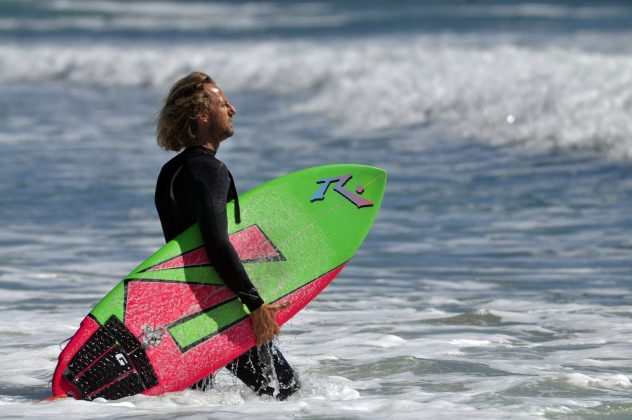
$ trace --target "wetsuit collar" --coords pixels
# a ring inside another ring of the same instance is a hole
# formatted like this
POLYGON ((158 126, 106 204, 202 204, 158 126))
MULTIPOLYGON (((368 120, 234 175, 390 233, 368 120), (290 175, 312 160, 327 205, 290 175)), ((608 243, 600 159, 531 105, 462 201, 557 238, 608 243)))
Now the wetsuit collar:
POLYGON ((214 157, 216 155, 216 151, 205 147, 201 145, 197 145, 195 146, 191 146, 186 148, 187 151, 200 151, 204 153, 208 154, 214 157))

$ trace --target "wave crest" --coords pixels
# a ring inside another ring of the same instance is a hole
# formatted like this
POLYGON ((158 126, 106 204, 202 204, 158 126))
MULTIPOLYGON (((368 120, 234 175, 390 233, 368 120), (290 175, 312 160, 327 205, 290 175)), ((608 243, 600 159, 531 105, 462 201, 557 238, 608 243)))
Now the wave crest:
POLYGON ((291 95, 289 113, 321 113, 332 119, 343 130, 355 133, 409 126, 443 125, 451 127, 458 135, 488 142, 495 145, 520 145, 532 150, 569 149, 596 150, 615 158, 632 158, 632 89, 632 57, 628 55, 606 54, 559 47, 536 49, 509 44, 490 46, 438 41, 436 37, 420 37, 413 39, 397 38, 341 42, 325 45, 307 41, 273 41, 254 44, 239 42, 200 46, 102 45, 46 46, 3 45, 0 49, 0 82, 6 83, 60 80, 73 83, 146 86, 164 88, 187 72, 201 70, 211 73, 227 91, 258 90, 280 95, 291 95))

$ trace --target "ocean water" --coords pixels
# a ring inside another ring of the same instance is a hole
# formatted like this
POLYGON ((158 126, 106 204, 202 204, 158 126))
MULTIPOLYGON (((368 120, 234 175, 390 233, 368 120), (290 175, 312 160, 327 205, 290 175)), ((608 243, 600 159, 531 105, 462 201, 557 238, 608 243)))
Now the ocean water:
POLYGON ((632 69, 632 4, 625 1, 278 1, 262 2, 18 0, 0 2, 0 384, 0 418, 297 418, 321 419, 516 418, 632 418, 632 69), (374 227, 354 259, 331 286, 284 328, 278 344, 300 375, 304 389, 284 403, 255 395, 224 372, 212 392, 186 391, 155 397, 135 396, 116 401, 42 400, 50 395, 50 381, 62 343, 94 305, 111 287, 162 244, 162 233, 152 202, 156 175, 171 154, 157 148, 152 124, 171 83, 194 69, 211 73, 237 108, 236 135, 221 146, 219 157, 229 165, 242 192, 284 173, 319 164, 351 162, 380 166, 390 173, 386 197, 374 227))

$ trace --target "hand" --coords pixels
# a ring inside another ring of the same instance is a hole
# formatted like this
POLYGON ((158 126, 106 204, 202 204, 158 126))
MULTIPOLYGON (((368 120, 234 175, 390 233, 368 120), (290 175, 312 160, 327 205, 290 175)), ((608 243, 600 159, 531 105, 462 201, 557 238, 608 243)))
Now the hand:
POLYGON ((272 305, 268 304, 264 304, 250 314, 256 337, 256 346, 259 347, 273 340, 275 336, 280 334, 281 331, 276 319, 276 313, 281 310, 289 306, 292 303, 288 301, 286 302, 272 305))

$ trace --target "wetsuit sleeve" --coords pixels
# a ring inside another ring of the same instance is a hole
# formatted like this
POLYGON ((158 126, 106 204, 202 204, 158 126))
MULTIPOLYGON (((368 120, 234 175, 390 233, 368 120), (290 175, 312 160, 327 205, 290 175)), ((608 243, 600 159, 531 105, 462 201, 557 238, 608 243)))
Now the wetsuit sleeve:
POLYGON ((224 167, 224 173, 210 186, 208 181, 198 179, 194 183, 195 210, 207 254, 224 283, 233 291, 248 308, 252 312, 264 303, 249 278, 237 253, 230 242, 228 235, 228 224, 226 210, 226 199, 229 183, 227 172, 224 167))

